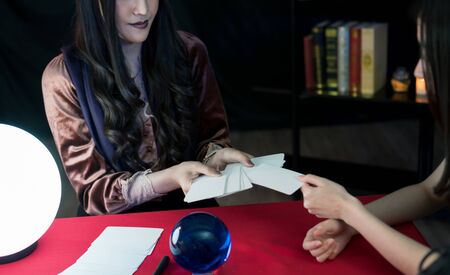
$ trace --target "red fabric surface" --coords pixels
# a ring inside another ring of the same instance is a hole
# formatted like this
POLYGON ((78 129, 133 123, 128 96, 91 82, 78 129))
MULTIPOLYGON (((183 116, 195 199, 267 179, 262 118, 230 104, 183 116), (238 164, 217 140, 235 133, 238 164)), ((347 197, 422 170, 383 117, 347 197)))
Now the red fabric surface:
MULTIPOLYGON (((217 216, 224 221, 231 233, 232 247, 229 259, 215 274, 399 274, 387 261, 360 236, 355 237, 348 246, 335 260, 320 264, 307 252, 302 249, 301 245, 307 230, 320 220, 306 212, 300 201, 278 203, 210 208, 201 209, 217 216)), ((194 210, 186 210, 168 211, 75 218, 64 218, 56 219, 50 228, 39 241, 37 249, 29 256, 19 261, 0 266, 0 274, 55 274, 62 271, 74 263, 107 226, 135 226, 164 228, 164 231, 153 253, 148 256, 135 274, 152 274, 162 257, 167 254, 171 257, 171 261, 164 274, 190 274, 175 263, 170 253, 169 246, 169 237, 173 227, 180 218, 194 210)), ((422 243, 426 242, 411 222, 395 227, 400 231, 422 243)), ((376 197, 361 197, 362 202, 368 202, 376 197)))

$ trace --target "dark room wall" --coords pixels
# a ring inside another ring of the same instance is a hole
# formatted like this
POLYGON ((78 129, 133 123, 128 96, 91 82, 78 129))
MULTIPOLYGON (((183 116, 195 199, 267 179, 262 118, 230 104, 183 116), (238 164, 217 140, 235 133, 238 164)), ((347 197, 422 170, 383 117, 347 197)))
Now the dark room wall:
MULTIPOLYGON (((279 127, 283 125, 289 128, 289 97, 254 92, 255 86, 282 87, 289 87, 289 32, 288 1, 263 1, 251 0, 245 1, 171 0, 180 29, 186 30, 196 35, 205 42, 222 91, 231 127, 237 129, 279 127)), ((50 135, 46 122, 41 93, 41 75, 47 63, 58 53, 61 46, 70 41, 72 20, 74 11, 74 0, 57 1, 53 0, 30 1, 16 0, 12 1, 0 1, 0 79, 0 122, 16 125, 38 135, 50 135)))
MULTIPOLYGON (((211 61, 220 85, 231 127, 236 130, 286 128, 290 127, 291 101, 290 95, 259 92, 262 88, 289 89, 291 73, 291 51, 290 0, 265 0, 171 0, 176 18, 181 29, 191 32, 204 41, 208 48, 211 61)), ((72 19, 74 10, 74 0, 59 1, 55 0, 28 1, 23 0, 0 1, 0 86, 0 121, 20 126, 32 132, 40 132, 49 134, 43 107, 40 82, 42 72, 49 60, 59 52, 59 48, 70 40, 72 19)), ((418 54, 414 23, 408 15, 410 0, 400 0, 396 6, 390 5, 388 0, 367 3, 350 1, 302 0, 296 2, 296 26, 298 42, 309 32, 313 24, 323 19, 366 20, 390 21, 389 38, 389 60, 388 75, 397 66, 406 66, 409 70, 414 67, 418 54)), ((297 87, 301 90, 303 86, 302 44, 298 43, 297 58, 297 87)))
POLYGON ((0 1, 0 58, 0 122, 16 125, 35 133, 48 131, 46 123, 41 90, 41 75, 46 65, 51 58, 56 55, 63 40, 68 37, 68 31, 73 11, 74 0, 60 1, 49 0, 35 1, 16 0, 12 1, 0 1))
POLYGON ((267 88, 286 89, 290 88, 290 60, 291 55, 290 46, 290 1, 231 0, 223 1, 193 0, 178 0, 172 1, 180 27, 199 36, 206 44, 221 88, 230 122, 231 128, 244 130, 249 129, 286 128, 290 127, 290 96, 258 92, 259 88, 267 88))

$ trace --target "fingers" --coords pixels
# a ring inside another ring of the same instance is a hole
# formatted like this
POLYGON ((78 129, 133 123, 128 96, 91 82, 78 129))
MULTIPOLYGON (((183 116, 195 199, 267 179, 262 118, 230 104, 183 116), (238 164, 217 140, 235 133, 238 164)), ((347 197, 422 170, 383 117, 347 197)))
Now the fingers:
POLYGON ((249 159, 254 158, 254 156, 250 154, 243 152, 243 154, 245 154, 249 159))
POLYGON ((225 162, 225 164, 238 162, 248 167, 252 167, 255 165, 250 161, 251 156, 250 155, 235 149, 231 148, 226 148, 221 150, 223 150, 223 162, 225 162))
POLYGON ((321 226, 316 226, 318 227, 312 228, 314 229, 312 233, 312 236, 315 238, 319 238, 323 236, 324 230, 321 226))
POLYGON ((334 249, 333 248, 331 253, 328 257, 328 259, 332 260, 339 254, 340 250, 339 251, 337 244, 336 247, 334 249))
POLYGON ((311 250, 310 249, 310 254, 315 257, 318 257, 326 253, 330 250, 332 250, 329 248, 332 248, 334 244, 335 243, 333 239, 326 239, 321 246, 315 249, 311 250))
POLYGON ((345 243, 344 244, 336 239, 337 235, 335 234, 340 234, 342 229, 340 228, 341 224, 335 220, 327 220, 318 224, 309 230, 308 231, 303 242, 303 248, 308 251, 309 251, 312 256, 315 257, 318 262, 323 262, 327 260, 331 260, 335 258, 341 251, 345 243))
POLYGON ((217 170, 213 168, 203 164, 199 162, 193 162, 192 173, 195 174, 195 173, 199 174, 203 174, 209 176, 217 176, 221 175, 217 170))
POLYGON ((300 191, 301 189, 301 191, 303 195, 303 197, 308 196, 310 194, 313 187, 307 183, 306 183, 302 185, 300 191))
POLYGON ((322 246, 322 241, 318 240, 314 240, 306 241, 306 239, 305 239, 302 245, 304 250, 311 251, 317 249, 322 246))
MULTIPOLYGON (((314 190, 319 190, 318 188, 319 186, 305 181, 301 186, 300 190, 301 190, 304 199, 308 198, 308 196, 312 194, 314 190)), ((298 178, 301 182, 303 180, 303 176, 299 176, 298 178)))
POLYGON ((320 240, 314 239, 313 234, 313 233, 315 229, 313 228, 307 232, 307 233, 303 242, 303 249, 309 251, 315 249, 316 249, 322 245, 322 243, 320 240))
POLYGON ((324 185, 325 183, 325 179, 321 177, 316 176, 311 174, 306 174, 308 175, 302 175, 298 177, 300 181, 304 182, 305 183, 314 185, 319 187, 324 185))
POLYGON ((192 185, 192 182, 190 181, 185 184, 182 184, 181 187, 182 190, 185 195, 188 193, 192 185))
POLYGON ((244 165, 248 167, 253 167, 254 165, 251 161, 249 155, 242 152, 238 150, 234 149, 233 150, 229 150, 227 153, 228 155, 226 158, 226 159, 229 163, 234 162, 239 162, 244 165))
MULTIPOLYGON (((305 209, 311 210, 311 208, 313 208, 315 202, 312 196, 313 190, 313 189, 317 187, 313 187, 308 184, 303 184, 300 190, 302 192, 303 198, 303 205, 305 209)), ((309 213, 311 213, 310 210, 309 213)))
POLYGON ((320 255, 316 257, 316 260, 321 263, 328 259, 328 258, 332 259, 331 258, 330 256, 334 253, 335 249, 334 246, 336 245, 331 245, 334 247, 330 247, 327 251, 320 255))

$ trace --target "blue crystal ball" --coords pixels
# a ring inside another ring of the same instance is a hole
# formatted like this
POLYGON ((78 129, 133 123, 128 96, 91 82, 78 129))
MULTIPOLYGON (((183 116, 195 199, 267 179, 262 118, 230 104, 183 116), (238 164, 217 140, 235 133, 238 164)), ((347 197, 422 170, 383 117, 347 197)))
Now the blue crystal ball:
POLYGON ((226 226, 220 219, 213 215, 205 212, 195 212, 187 215, 178 221, 172 231, 169 242, 170 249, 175 261, 184 268, 194 273, 205 273, 214 271, 226 262, 230 253, 231 247, 231 239, 230 234, 226 226))

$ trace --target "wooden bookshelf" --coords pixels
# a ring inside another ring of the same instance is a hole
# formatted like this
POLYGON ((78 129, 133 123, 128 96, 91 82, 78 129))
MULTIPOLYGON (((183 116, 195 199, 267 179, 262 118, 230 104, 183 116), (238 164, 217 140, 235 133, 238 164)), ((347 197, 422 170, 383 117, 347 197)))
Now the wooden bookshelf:
MULTIPOLYGON (((384 88, 375 93, 372 97, 330 96, 306 91, 303 64, 303 37, 310 33, 312 25, 327 19, 331 21, 344 20, 375 21, 389 23, 387 79, 389 80, 396 67, 402 66, 412 73, 419 57, 417 42, 415 37, 415 24, 409 12, 411 1, 401 0, 395 6, 389 1, 368 1, 355 4, 354 1, 291 0, 291 94, 292 94, 292 140, 293 140, 293 150, 291 165, 294 170, 314 172, 314 166, 323 163, 328 172, 320 173, 325 176, 332 176, 338 170, 333 169, 330 161, 307 159, 301 157, 300 151, 301 128, 314 125, 354 124, 409 119, 417 121, 419 126, 418 166, 416 171, 391 171, 382 167, 370 167, 367 171, 361 168, 361 164, 352 166, 350 162, 343 166, 335 163, 335 167, 346 167, 347 171, 339 171, 340 174, 351 173, 353 169, 366 172, 377 168, 378 173, 394 176, 392 173, 410 180, 422 180, 431 173, 433 164, 434 121, 429 106, 425 103, 416 102, 414 82, 406 94, 394 94, 388 80, 384 88)), ((380 187, 378 191, 391 191, 402 186, 380 187)))

